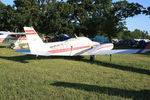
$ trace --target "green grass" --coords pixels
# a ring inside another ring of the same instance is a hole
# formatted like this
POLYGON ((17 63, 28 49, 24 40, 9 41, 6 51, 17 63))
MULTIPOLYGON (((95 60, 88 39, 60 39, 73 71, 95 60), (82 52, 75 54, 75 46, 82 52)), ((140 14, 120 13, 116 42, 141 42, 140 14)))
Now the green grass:
POLYGON ((37 59, 33 56, 14 52, 14 50, 5 47, 6 44, 0 44, 0 100, 150 100, 150 53, 142 54, 115 55, 112 56, 112 60, 110 63, 108 55, 101 56, 97 56, 95 62, 91 63, 89 61, 89 56, 75 57, 40 57, 37 59))

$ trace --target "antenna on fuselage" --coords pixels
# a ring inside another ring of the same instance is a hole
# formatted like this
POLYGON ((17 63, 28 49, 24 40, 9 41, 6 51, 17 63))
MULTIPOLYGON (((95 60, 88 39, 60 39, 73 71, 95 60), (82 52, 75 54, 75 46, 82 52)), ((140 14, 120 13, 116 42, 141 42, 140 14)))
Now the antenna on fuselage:
POLYGON ((75 34, 74 33, 75 38, 77 38, 79 37, 75 34))

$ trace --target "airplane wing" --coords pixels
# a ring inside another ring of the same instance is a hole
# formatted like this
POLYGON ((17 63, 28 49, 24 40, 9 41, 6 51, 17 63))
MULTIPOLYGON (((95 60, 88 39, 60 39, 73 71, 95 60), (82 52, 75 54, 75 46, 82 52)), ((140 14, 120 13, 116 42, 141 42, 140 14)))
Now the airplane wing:
POLYGON ((18 33, 11 32, 7 34, 10 35, 20 35, 21 34, 21 35, 26 33, 18 33))
POLYGON ((104 50, 96 52, 90 52, 81 54, 84 55, 100 55, 113 54, 129 54, 140 53, 144 53, 150 51, 150 49, 117 49, 115 50, 104 50))
POLYGON ((13 32, 1 31, 0 32, 1 34, 6 35, 14 35, 25 34, 23 31, 23 33, 19 32, 20 33, 13 32))
POLYGON ((16 52, 27 54, 31 54, 30 50, 24 49, 19 49, 21 50, 16 50, 16 52))

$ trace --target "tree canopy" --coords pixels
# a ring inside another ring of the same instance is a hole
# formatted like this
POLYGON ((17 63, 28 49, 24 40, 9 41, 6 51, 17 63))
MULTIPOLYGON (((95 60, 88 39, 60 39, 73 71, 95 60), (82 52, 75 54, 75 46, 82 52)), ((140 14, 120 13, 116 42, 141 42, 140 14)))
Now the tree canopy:
POLYGON ((146 8, 141 5, 137 3, 130 3, 124 0, 125 1, 112 2, 112 0, 68 0, 64 2, 62 1, 64 0, 59 1, 55 0, 14 0, 14 4, 13 6, 2 4, 4 3, 0 2, 0 30, 6 30, 13 31, 17 28, 19 31, 23 31, 23 27, 26 26, 31 26, 35 27, 38 32, 43 33, 48 35, 61 34, 67 34, 71 35, 75 34, 79 36, 82 36, 93 37, 97 35, 103 35, 109 37, 110 39, 113 37, 118 37, 120 32, 122 32, 126 29, 125 24, 125 19, 129 17, 132 17, 138 14, 141 14, 150 15, 150 7, 146 8))

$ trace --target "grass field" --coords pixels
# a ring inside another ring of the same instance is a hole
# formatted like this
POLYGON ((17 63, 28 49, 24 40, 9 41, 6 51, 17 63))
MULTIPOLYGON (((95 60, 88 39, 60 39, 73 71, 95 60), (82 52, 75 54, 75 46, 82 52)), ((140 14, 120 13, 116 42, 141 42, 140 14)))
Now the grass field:
POLYGON ((112 56, 112 60, 110 63, 108 55, 101 56, 97 56, 95 62, 91 63, 89 61, 89 56, 75 57, 40 57, 36 60, 35 57, 36 56, 26 55, 14 52, 14 50, 7 48, 5 48, 6 44, 0 44, 0 100, 150 100, 150 53, 142 54, 115 55, 112 56))

